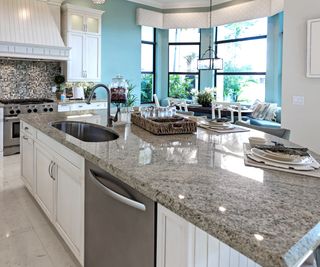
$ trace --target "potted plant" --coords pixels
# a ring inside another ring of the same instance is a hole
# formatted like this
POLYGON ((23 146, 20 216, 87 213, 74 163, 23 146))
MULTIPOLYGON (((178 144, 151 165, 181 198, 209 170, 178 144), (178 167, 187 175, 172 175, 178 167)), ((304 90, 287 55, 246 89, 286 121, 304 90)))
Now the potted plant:
POLYGON ((56 92, 56 96, 57 100, 60 100, 61 98, 62 92, 63 94, 64 88, 62 86, 63 83, 65 83, 65 77, 62 75, 57 75, 56 77, 55 75, 54 81, 56 85, 57 88, 56 92))
POLYGON ((198 102, 198 97, 199 93, 198 89, 194 88, 192 90, 191 88, 190 94, 192 97, 192 102, 195 104, 199 103, 198 102))
POLYGON ((214 90, 215 89, 207 87, 209 88, 205 88, 203 91, 199 92, 197 97, 198 99, 198 103, 202 105, 204 107, 210 107, 214 98, 214 90))
POLYGON ((131 110, 135 103, 137 99, 137 97, 134 93, 134 88, 135 90, 136 85, 132 84, 129 80, 127 80, 128 86, 127 91, 128 89, 127 94, 127 101, 126 103, 127 111, 131 110))

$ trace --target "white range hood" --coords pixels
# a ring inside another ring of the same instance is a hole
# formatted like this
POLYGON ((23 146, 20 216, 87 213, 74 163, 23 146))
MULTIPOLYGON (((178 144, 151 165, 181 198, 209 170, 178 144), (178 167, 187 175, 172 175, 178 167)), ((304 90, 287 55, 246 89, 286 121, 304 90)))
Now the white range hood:
POLYGON ((70 49, 65 46, 60 34, 59 25, 57 19, 52 16, 51 10, 54 10, 48 5, 55 5, 55 9, 60 12, 61 0, 0 0, 0 57, 15 58, 23 58, 39 60, 57 60, 61 61, 68 60, 70 49))

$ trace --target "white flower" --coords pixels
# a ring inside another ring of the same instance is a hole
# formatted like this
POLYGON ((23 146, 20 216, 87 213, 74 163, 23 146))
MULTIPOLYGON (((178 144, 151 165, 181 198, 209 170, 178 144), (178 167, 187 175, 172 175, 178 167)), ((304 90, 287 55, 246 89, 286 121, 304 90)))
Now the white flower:
POLYGON ((196 96, 200 93, 199 92, 196 88, 192 88, 194 89, 191 89, 190 93, 192 96, 196 96))
POLYGON ((212 94, 214 90, 212 89, 214 88, 206 87, 204 90, 205 93, 212 94))

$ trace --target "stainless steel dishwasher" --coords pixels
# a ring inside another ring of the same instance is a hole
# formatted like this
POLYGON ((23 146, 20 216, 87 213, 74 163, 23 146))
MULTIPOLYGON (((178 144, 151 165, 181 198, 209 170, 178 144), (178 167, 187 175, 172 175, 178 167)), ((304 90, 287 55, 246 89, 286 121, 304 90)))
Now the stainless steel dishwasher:
POLYGON ((114 177, 98 168, 92 164, 86 161, 85 202, 85 267, 155 267, 156 221, 156 204, 151 200, 114 177))

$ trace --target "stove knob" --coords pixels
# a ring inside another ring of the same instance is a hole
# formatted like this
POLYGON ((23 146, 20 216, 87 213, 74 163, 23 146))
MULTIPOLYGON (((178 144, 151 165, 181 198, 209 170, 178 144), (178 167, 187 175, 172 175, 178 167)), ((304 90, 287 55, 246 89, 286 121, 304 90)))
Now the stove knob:
POLYGON ((35 108, 33 110, 33 112, 37 113, 35 112, 39 111, 35 108))
POLYGON ((19 114, 22 112, 18 109, 17 111, 16 109, 16 113, 19 114))
POLYGON ((33 111, 30 109, 28 109, 27 112, 30 113, 33 111))
POLYGON ((46 108, 43 109, 44 112, 48 112, 48 109, 46 108))
POLYGON ((10 110, 9 112, 12 116, 14 114, 14 110, 10 110))
POLYGON ((53 108, 49 108, 49 112, 53 112, 53 108))

